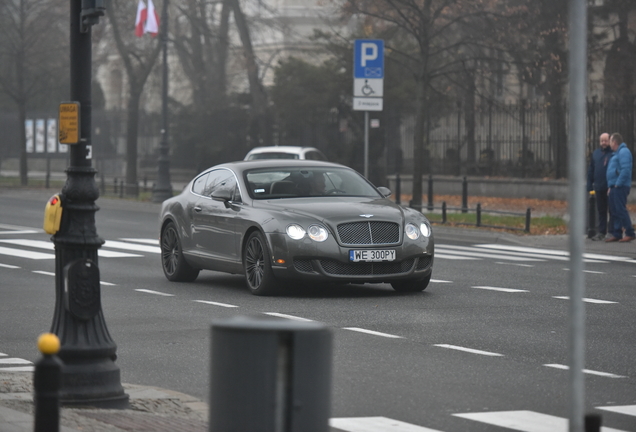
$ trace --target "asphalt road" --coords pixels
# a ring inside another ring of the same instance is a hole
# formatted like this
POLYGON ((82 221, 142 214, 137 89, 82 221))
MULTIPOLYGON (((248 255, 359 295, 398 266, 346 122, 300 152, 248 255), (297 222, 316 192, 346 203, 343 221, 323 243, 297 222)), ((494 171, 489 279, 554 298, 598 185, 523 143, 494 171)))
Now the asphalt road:
MULTIPOLYGON (((563 241, 543 242, 511 235, 434 227, 437 249, 432 282, 424 293, 397 294, 386 284, 346 286, 298 287, 280 297, 262 298, 249 295, 242 276, 203 271, 195 283, 169 283, 162 274, 156 243, 158 236, 158 204, 100 199, 96 222, 99 235, 107 241, 99 260, 102 283, 102 306, 109 330, 118 347, 118 362, 123 382, 159 386, 208 399, 208 372, 210 353, 210 326, 214 321, 236 315, 280 315, 324 322, 332 331, 334 344, 332 402, 333 431, 394 431, 401 432, 450 431, 550 431, 568 416, 568 300, 568 260, 562 254, 568 247, 563 241)), ((585 380, 587 411, 603 414, 603 424, 616 430, 636 431, 636 267, 634 245, 620 245, 625 253, 601 254, 586 264, 586 290, 587 340, 585 380)), ((1 362, 3 358, 22 359, 25 365, 38 359, 36 336, 50 329, 55 298, 53 258, 33 259, 34 253, 54 254, 44 246, 50 239, 41 229, 45 201, 54 192, 0 190, 0 354, 0 368, 17 366, 1 362)))

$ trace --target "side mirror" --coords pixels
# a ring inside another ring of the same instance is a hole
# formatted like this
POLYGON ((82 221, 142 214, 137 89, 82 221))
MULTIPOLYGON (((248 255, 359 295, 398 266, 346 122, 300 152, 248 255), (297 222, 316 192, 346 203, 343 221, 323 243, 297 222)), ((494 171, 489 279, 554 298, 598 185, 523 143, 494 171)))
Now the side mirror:
POLYGON ((381 193, 383 197, 388 197, 392 195, 392 193, 390 189, 381 186, 377 188, 380 193, 381 193))
POLYGON ((229 202, 232 198, 232 191, 228 189, 224 188, 222 188, 214 191, 211 196, 213 200, 223 202, 226 208, 229 208, 230 206, 229 202))

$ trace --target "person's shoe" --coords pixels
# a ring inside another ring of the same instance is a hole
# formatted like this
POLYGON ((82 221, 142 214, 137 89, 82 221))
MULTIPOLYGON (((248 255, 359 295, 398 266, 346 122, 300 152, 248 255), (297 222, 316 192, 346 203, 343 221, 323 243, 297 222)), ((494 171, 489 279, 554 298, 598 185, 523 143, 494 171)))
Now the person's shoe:
POLYGON ((626 236, 621 239, 617 241, 622 242, 628 242, 633 241, 636 237, 632 236, 626 236))
POLYGON ((604 234, 600 233, 597 234, 590 239, 593 241, 599 241, 604 240, 605 236, 604 234))
POLYGON ((610 237, 605 239, 605 242, 615 242, 619 241, 619 239, 615 237, 610 237))

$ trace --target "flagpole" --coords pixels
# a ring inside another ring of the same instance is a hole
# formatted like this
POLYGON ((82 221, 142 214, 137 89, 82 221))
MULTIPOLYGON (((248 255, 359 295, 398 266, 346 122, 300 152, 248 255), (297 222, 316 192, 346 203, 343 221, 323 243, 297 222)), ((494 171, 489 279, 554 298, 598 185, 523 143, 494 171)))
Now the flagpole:
POLYGON ((162 120, 161 139, 159 151, 157 179, 152 192, 152 202, 161 202, 173 196, 170 178, 169 144, 168 141, 168 63, 167 58, 168 36, 168 4, 169 0, 164 0, 161 23, 162 29, 161 33, 163 56, 162 81, 162 120))

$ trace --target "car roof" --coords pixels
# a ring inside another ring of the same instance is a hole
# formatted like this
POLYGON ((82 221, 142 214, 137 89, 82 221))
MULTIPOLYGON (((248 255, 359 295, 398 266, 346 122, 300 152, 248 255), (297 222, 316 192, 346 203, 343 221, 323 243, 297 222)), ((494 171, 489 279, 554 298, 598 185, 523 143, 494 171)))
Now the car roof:
POLYGON ((257 159, 259 160, 239 161, 225 163, 208 168, 205 171, 218 168, 228 168, 236 172, 242 172, 250 169, 265 168, 274 168, 279 167, 283 168, 306 167, 327 167, 352 169, 346 166, 332 162, 311 160, 287 159, 257 159))
POLYGON ((263 147, 256 147, 247 152, 251 154, 260 153, 279 152, 298 153, 302 153, 311 150, 316 151, 320 151, 314 147, 292 146, 265 146, 263 147))

